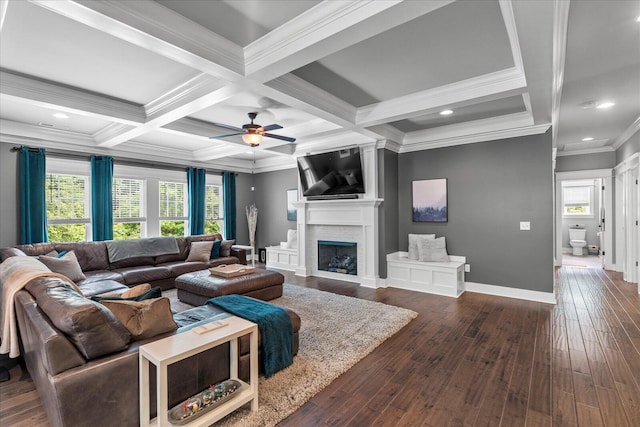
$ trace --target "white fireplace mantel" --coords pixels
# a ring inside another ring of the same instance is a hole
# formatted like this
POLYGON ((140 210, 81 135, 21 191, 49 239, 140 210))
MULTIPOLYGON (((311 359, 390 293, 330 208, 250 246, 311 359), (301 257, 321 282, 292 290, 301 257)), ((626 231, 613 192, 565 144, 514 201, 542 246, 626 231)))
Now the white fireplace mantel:
POLYGON ((302 276, 313 276, 326 277, 341 280, 357 282, 366 287, 377 287, 379 275, 378 262, 378 208, 383 199, 365 198, 361 199, 319 200, 315 201, 300 201, 293 203, 297 210, 298 252, 298 265, 296 269, 296 274, 302 276), (358 272, 357 276, 322 271, 317 268, 317 241, 325 238, 339 240, 346 240, 355 241, 358 245, 358 272))

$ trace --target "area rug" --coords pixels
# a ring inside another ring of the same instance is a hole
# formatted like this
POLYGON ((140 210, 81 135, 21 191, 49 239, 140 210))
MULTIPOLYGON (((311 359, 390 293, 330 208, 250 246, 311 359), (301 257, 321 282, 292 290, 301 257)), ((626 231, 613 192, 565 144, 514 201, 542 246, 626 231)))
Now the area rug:
MULTIPOLYGON (((267 379, 259 377, 259 409, 255 412, 243 407, 220 421, 216 426, 273 426, 294 412, 308 400, 411 321, 418 314, 411 310, 297 286, 285 284, 282 297, 269 302, 296 311, 301 318, 300 343, 293 365, 267 379)), ((172 307, 178 311, 183 307, 176 305, 175 290, 162 292, 172 300, 172 307)))

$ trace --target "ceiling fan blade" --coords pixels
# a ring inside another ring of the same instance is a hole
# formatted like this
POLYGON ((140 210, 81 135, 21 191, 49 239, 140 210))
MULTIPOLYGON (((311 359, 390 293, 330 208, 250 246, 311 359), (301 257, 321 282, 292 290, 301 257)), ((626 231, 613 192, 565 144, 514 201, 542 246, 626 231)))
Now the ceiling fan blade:
POLYGON ((242 135, 246 132, 239 132, 237 133, 227 134, 223 135, 219 135, 208 137, 211 139, 216 139, 233 136, 240 135, 242 135))
POLYGON ((265 126, 264 125, 263 130, 267 132, 273 130, 282 129, 283 127, 277 124, 270 124, 272 125, 265 126))
POLYGON ((215 126, 232 130, 237 131, 243 131, 243 129, 241 128, 236 127, 224 124, 218 123, 211 123, 215 126))
POLYGON ((297 140, 294 138, 288 137, 274 134, 264 133, 263 136, 272 138, 277 139, 283 140, 289 142, 294 142, 297 140))

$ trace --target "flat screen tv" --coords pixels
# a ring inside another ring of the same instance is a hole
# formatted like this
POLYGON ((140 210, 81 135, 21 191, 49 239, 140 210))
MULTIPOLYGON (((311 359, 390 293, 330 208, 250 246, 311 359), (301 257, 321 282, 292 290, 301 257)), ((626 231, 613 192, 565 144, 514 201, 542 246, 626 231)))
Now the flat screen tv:
POLYGON ((347 195, 355 195, 365 193, 361 162, 360 149, 358 147, 319 154, 303 156, 298 158, 298 168, 304 196, 314 198, 328 198, 347 195))

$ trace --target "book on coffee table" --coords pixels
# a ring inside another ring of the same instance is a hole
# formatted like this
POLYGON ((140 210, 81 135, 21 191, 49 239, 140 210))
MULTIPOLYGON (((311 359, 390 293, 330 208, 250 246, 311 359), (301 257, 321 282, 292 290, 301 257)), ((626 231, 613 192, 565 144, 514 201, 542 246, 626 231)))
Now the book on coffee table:
POLYGON ((228 265, 224 264, 215 267, 209 268, 210 274, 218 276, 227 278, 240 276, 250 274, 255 271, 255 267, 252 267, 241 264, 234 264, 228 265))

